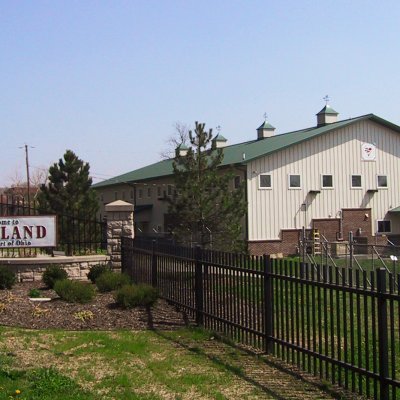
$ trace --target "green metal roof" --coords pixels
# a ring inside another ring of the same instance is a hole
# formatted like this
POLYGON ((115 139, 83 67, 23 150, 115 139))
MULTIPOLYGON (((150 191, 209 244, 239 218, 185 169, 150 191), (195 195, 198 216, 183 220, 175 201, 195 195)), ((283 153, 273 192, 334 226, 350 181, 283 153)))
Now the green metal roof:
MULTIPOLYGON (((282 134, 258 140, 254 140, 224 147, 223 150, 224 157, 221 166, 236 165, 243 165, 250 161, 282 150, 293 145, 309 140, 319 136, 353 124, 365 120, 370 120, 400 133, 400 126, 394 124, 372 114, 358 117, 325 125, 282 134)), ((94 189, 124 183, 143 181, 156 178, 160 178, 172 175, 173 171, 172 164, 174 159, 167 159, 147 166, 93 185, 94 189)))
POLYGON ((400 206, 395 208, 394 208, 388 211, 388 212, 393 213, 400 213, 400 206))
POLYGON ((271 125, 268 121, 266 121, 258 127, 257 130, 262 129, 275 129, 275 127, 271 125))
POLYGON ((317 115, 322 114, 329 114, 338 115, 338 111, 337 113, 333 108, 328 105, 327 105, 317 113, 317 115))
POLYGON ((213 139, 213 141, 218 142, 226 142, 227 140, 223 135, 219 134, 213 139))

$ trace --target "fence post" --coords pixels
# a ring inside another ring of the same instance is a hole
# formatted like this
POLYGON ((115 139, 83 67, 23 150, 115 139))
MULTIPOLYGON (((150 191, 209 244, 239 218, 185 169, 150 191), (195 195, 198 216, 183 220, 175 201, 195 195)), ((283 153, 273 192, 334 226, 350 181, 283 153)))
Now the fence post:
POLYGON ((272 339, 273 331, 273 299, 272 288, 271 265, 271 261, 270 256, 265 254, 263 257, 264 271, 264 320, 265 342, 265 350, 267 354, 273 354, 273 343, 272 339))
POLYGON ((377 300, 378 304, 377 310, 378 314, 378 332, 379 354, 379 364, 380 386, 380 400, 389 400, 389 386, 386 380, 389 376, 388 342, 387 307, 385 295, 386 291, 386 270, 380 267, 377 271, 377 284, 378 296, 377 300))
POLYGON ((152 285, 155 289, 157 286, 157 257, 155 253, 156 240, 152 240, 152 252, 151 271, 151 277, 152 285))
POLYGON ((202 251, 200 246, 196 246, 194 256, 195 254, 195 298, 196 320, 197 325, 203 325, 204 320, 203 317, 203 273, 202 268, 201 255, 202 251))
POLYGON ((353 266, 354 246, 354 238, 352 230, 351 232, 350 230, 348 238, 349 244, 349 256, 350 260, 349 261, 349 266, 351 270, 353 266))

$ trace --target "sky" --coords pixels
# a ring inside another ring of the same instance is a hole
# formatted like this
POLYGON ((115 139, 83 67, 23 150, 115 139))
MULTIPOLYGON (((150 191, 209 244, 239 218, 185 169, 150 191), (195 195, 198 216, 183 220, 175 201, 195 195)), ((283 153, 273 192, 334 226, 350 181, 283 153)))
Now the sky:
POLYGON ((221 133, 231 145, 256 138, 256 129, 264 120, 265 113, 278 134, 314 126, 317 112, 325 105, 323 98, 329 95, 331 105, 342 119, 373 113, 400 126, 399 92, 400 86, 400 2, 396 0, 275 1, 271 0, 166 0, 30 1, 0 0, 0 122, 1 150, 0 187, 26 179, 24 144, 28 145, 30 174, 46 171, 70 149, 90 165, 94 183, 160 161, 160 153, 168 147, 166 142, 173 134, 176 121, 194 127, 194 121, 205 122, 207 128, 221 127, 221 133))

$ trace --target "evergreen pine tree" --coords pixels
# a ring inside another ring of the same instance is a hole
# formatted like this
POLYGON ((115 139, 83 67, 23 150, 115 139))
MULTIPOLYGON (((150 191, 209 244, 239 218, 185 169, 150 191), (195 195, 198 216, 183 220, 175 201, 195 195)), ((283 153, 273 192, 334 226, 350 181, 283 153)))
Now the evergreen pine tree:
POLYGON ((211 247, 226 250, 236 250, 244 248, 244 242, 239 240, 242 232, 242 221, 246 211, 246 205, 243 185, 235 190, 232 185, 233 177, 232 171, 220 168, 223 157, 223 149, 210 149, 213 137, 211 128, 207 133, 205 129, 205 124, 196 122, 194 132, 189 131, 190 147, 186 156, 176 156, 173 166, 175 182, 175 195, 171 201, 169 211, 173 234, 180 242, 186 242, 190 239, 197 242, 203 247, 211 247))
MULTIPOLYGON (((71 254, 71 248, 70 244, 79 239, 79 233, 85 229, 85 221, 94 220, 99 207, 96 192, 91 188, 92 180, 89 175, 89 164, 79 159, 73 151, 67 150, 62 158, 59 162, 52 165, 49 169, 48 178, 48 182, 40 186, 40 191, 37 197, 39 211, 42 213, 53 213, 58 215, 61 226, 60 233, 60 241, 67 245, 67 252, 71 254)), ((93 242, 99 239, 92 237, 93 242)))

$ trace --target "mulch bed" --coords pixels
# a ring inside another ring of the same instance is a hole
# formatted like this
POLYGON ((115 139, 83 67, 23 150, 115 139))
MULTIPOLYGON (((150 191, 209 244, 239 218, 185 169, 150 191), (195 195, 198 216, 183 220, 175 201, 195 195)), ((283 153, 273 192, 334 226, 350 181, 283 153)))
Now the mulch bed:
POLYGON ((115 330, 119 329, 140 330, 148 329, 169 330, 182 328, 190 323, 184 315, 166 302, 160 298, 150 310, 142 307, 127 310, 118 308, 111 293, 99 293, 91 303, 85 304, 76 304, 68 303, 60 299, 54 291, 46 289, 42 282, 26 282, 17 284, 10 290, 0 290, 0 325, 36 329, 92 330, 115 330), (52 301, 40 303, 29 300, 28 293, 31 288, 36 288, 40 290, 43 297, 49 297, 52 301), (79 318, 86 315, 90 317, 79 318))

